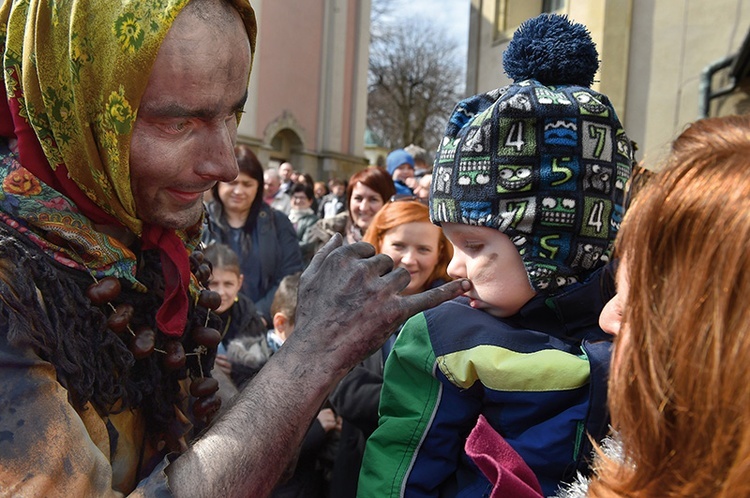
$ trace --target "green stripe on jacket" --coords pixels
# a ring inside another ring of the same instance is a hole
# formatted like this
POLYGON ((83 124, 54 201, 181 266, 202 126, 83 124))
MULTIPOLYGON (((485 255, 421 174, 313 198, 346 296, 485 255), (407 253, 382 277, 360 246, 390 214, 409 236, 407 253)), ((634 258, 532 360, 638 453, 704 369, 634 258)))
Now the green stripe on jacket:
POLYGON ((431 421, 442 391, 442 386, 433 373, 436 367, 436 361, 423 312, 410 319, 404 327, 389 358, 386 362, 384 374, 386 381, 381 392, 380 408, 380 424, 367 443, 359 479, 358 498, 381 498, 402 496, 402 487, 409 469, 431 421), (399 455, 394 455, 394 450, 398 451, 399 455), (397 357, 399 361, 392 361, 397 357))

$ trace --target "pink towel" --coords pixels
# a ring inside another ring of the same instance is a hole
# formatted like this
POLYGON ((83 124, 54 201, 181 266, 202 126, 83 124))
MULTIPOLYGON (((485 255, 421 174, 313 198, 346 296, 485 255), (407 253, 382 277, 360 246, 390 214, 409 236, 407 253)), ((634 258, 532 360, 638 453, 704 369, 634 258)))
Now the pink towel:
POLYGON ((467 439, 465 446, 466 452, 489 480, 494 484, 490 498, 543 498, 540 484, 533 472, 514 449, 507 443, 503 437, 494 430, 484 417, 480 415, 477 424, 467 439))

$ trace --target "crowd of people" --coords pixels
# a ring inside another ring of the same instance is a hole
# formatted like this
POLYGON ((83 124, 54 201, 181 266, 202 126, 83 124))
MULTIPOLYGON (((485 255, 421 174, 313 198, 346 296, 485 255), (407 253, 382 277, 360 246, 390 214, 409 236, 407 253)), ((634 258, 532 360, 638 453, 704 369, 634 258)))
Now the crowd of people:
POLYGON ((458 102, 433 160, 413 144, 391 151, 383 167, 369 166, 347 178, 316 179, 287 162, 265 168, 248 145, 237 145, 238 114, 243 108, 256 42, 255 12, 246 0, 202 0, 126 3, 77 0, 69 3, 5 2, 0 10, 0 48, 4 54, 0 113, 0 494, 31 496, 476 497, 749 497, 750 441, 750 322, 744 300, 750 292, 750 176, 750 117, 700 119, 686 128, 657 172, 634 174, 635 149, 607 96, 590 89, 600 61, 587 29, 561 16, 545 15, 527 21, 516 31, 503 60, 513 84, 458 102), (148 30, 126 27, 148 18, 148 30))
MULTIPOLYGON (((409 271, 410 281, 400 294, 414 295, 452 280, 446 271, 454 250, 440 227, 431 223, 426 199, 411 189, 397 193, 402 177, 415 180, 414 159, 403 149, 394 150, 388 157, 406 161, 400 172, 376 166, 367 167, 346 179, 332 178, 316 193, 311 186, 314 182, 294 170, 290 162, 264 169, 248 146, 240 145, 235 148, 240 172, 235 181, 217 183, 208 201, 206 225, 203 234, 205 258, 212 262, 213 272, 209 287, 221 295, 222 303, 216 311, 223 318, 224 328, 215 366, 240 389, 260 370, 293 330, 300 273, 312 259, 313 255, 337 232, 347 244, 363 241, 373 245, 377 254, 387 254, 396 266, 409 271), (247 275, 261 275, 267 291, 259 292, 247 284, 247 275), (277 200, 290 197, 288 214, 277 208, 288 204, 277 200), (263 194, 259 190, 261 177, 266 182, 263 194), (312 208, 314 198, 319 203, 317 214, 312 208), (259 229, 258 220, 270 227, 259 229)), ((383 383, 383 366, 398 334, 398 329, 380 349, 354 368, 336 387, 308 432, 292 477, 271 494, 277 497, 355 497, 357 492, 358 477, 366 440, 378 425, 379 394, 383 383)))

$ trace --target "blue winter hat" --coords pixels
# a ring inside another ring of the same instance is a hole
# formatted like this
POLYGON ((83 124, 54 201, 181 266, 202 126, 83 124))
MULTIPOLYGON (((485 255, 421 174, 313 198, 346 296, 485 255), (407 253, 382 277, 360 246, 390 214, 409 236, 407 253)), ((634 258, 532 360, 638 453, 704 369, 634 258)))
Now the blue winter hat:
POLYGON ((586 27, 570 22, 565 16, 543 14, 522 24, 516 32, 504 56, 504 66, 514 84, 472 97, 458 103, 451 116, 436 156, 429 214, 434 223, 450 222, 496 228, 509 236, 519 251, 534 290, 547 294, 576 281, 581 281, 609 260, 624 211, 624 189, 633 165, 633 148, 607 96, 588 88, 598 68, 598 55, 586 27))
POLYGON ((386 159, 386 168, 389 174, 393 175, 394 171, 400 166, 404 164, 409 164, 413 170, 415 165, 412 155, 407 152, 403 149, 397 149, 389 153, 386 159))

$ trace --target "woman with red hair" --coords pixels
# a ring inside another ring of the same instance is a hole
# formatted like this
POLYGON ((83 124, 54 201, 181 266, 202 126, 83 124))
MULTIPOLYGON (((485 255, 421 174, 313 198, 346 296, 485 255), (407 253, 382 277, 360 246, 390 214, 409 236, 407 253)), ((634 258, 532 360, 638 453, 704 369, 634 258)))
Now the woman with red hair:
POLYGON ((376 214, 362 240, 373 245, 379 254, 386 254, 394 260, 394 267, 402 267, 408 270, 412 278, 409 285, 401 293, 406 295, 414 294, 430 288, 436 284, 448 281, 447 267, 452 257, 453 249, 451 244, 438 226, 430 223, 428 206, 414 200, 392 202, 388 203, 376 214))
POLYGON ((729 497, 750 496, 750 362, 750 307, 746 304, 750 293, 750 162, 750 116, 735 116, 696 121, 675 141, 666 167, 654 176, 636 196, 619 232, 616 249, 622 261, 617 274, 618 293, 602 312, 600 323, 604 330, 616 335, 609 389, 612 423, 621 443, 621 456, 600 458, 588 495, 599 497, 729 497))

